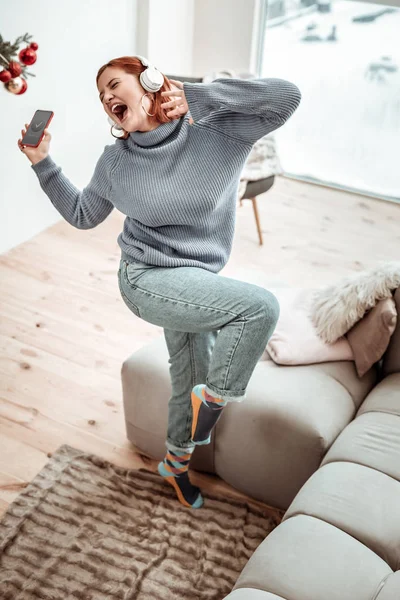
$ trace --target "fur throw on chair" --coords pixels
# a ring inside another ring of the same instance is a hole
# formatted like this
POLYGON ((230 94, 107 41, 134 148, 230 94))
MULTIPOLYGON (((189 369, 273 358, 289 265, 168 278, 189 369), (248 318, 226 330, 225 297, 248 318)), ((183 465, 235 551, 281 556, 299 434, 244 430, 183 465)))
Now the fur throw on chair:
POLYGON ((257 181, 271 176, 280 174, 283 172, 276 149, 276 143, 273 134, 268 134, 255 142, 243 168, 240 178, 238 193, 238 200, 242 199, 247 187, 248 181, 257 181))
POLYGON ((356 322, 360 320, 366 312, 375 306, 378 301, 391 297, 393 291, 400 286, 400 262, 386 262, 364 271, 353 274, 341 280, 338 284, 316 290, 311 305, 311 311, 310 316, 319 336, 327 343, 333 343, 350 330, 356 322))

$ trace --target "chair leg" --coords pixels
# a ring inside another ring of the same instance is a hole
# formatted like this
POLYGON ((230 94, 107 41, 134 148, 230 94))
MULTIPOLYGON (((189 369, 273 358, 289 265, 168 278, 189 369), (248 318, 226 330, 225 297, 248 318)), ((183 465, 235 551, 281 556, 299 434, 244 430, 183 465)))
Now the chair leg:
POLYGON ((256 221, 257 228, 259 239, 259 244, 263 246, 263 240, 260 222, 257 204, 256 197, 252 197, 254 198, 251 198, 253 204, 253 208, 256 221))

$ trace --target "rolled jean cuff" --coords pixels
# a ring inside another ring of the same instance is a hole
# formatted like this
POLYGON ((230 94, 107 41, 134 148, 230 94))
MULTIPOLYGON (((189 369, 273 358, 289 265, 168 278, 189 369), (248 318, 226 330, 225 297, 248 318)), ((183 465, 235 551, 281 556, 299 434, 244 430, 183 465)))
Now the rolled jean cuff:
POLYGON ((237 395, 231 395, 231 393, 227 392, 228 393, 218 391, 218 390, 212 388, 207 385, 205 385, 205 391, 212 396, 220 398, 227 401, 228 402, 241 402, 247 398, 246 393, 237 395))
POLYGON ((195 444, 190 442, 188 443, 183 444, 180 446, 176 445, 176 443, 174 444, 167 440, 165 444, 167 449, 171 451, 176 451, 180 452, 184 451, 188 453, 192 453, 194 451, 195 445, 195 444))

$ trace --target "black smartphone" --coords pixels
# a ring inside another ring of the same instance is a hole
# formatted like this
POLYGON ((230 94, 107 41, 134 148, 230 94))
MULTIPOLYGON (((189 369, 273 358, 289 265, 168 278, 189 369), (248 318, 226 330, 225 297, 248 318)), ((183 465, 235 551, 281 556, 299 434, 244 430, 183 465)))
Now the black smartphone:
POLYGON ((44 131, 49 125, 55 113, 51 111, 41 110, 37 110, 35 113, 23 138, 21 144, 26 146, 33 147, 38 147, 44 136, 44 131))

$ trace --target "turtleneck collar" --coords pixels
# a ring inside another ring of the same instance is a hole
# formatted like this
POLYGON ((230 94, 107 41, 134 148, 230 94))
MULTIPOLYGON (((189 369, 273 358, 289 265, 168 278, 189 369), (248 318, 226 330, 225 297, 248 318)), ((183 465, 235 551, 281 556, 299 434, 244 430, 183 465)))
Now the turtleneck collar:
POLYGON ((183 116, 179 119, 175 119, 166 123, 160 125, 156 128, 150 131, 143 132, 137 131, 131 132, 129 136, 136 144, 142 147, 148 147, 156 145, 165 140, 176 131, 183 121, 183 116))

